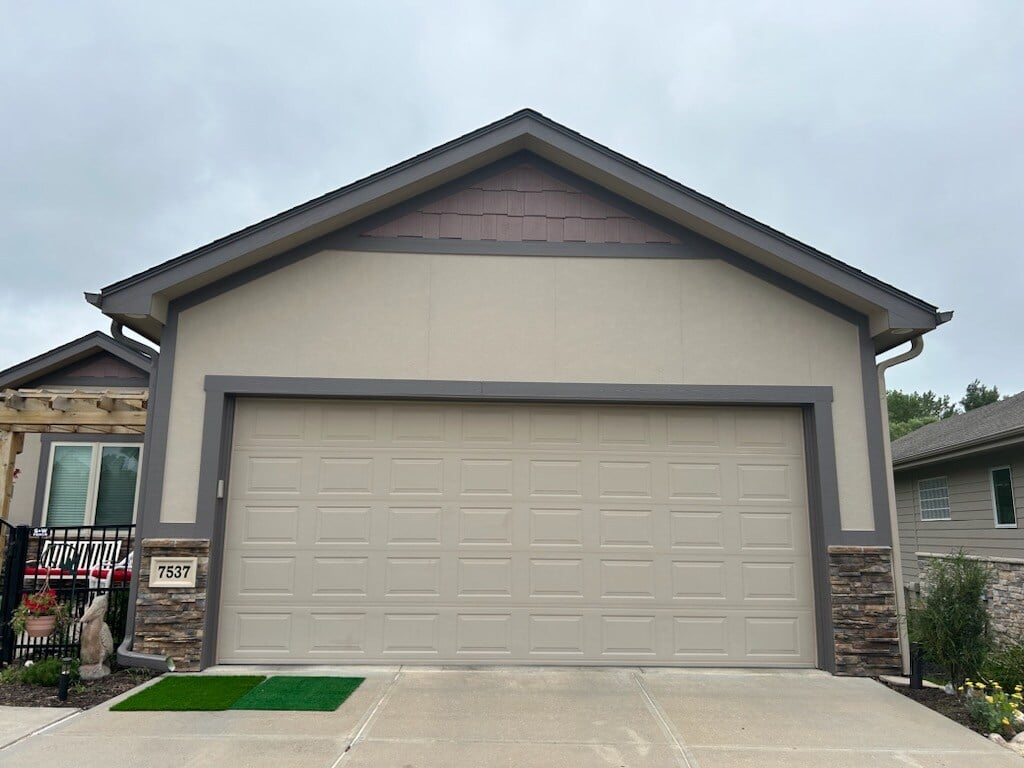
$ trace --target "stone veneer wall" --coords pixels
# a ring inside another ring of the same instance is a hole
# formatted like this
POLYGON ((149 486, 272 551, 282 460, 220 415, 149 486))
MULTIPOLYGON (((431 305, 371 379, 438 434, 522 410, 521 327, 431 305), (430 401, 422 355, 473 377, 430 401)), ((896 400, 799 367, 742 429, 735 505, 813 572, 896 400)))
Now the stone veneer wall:
POLYGON ((868 676, 902 673, 902 662, 899 641, 899 623, 893 572, 891 547, 831 546, 828 549, 833 623, 835 642, 836 675, 868 676))
POLYGON ((203 645, 209 562, 209 541, 190 539, 145 539, 142 544, 142 562, 139 571, 139 583, 135 618, 133 651, 172 657, 178 671, 200 671, 203 645), (181 557, 198 557, 196 586, 192 588, 149 588, 150 564, 152 556, 181 557))
MULTIPOLYGON (((991 620, 993 632, 998 640, 1014 643, 1024 642, 1024 560, 1016 559, 968 556, 988 563, 992 570, 994 581, 986 593, 988 610, 991 620)), ((917 552, 920 565, 920 582, 923 592, 927 592, 927 565, 930 559, 945 557, 940 554, 917 552)))

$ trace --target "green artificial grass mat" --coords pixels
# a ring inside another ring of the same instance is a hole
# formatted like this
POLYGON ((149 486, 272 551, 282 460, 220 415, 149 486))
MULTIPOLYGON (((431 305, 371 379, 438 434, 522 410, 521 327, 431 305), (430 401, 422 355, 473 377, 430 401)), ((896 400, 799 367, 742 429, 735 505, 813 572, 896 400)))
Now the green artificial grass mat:
POLYGON ((359 686, 365 678, 356 678, 313 676, 275 676, 244 694, 230 708, 234 710, 330 711, 336 710, 359 686))
POLYGON ((111 707, 111 711, 220 711, 229 709, 240 698, 265 680, 264 676, 198 676, 178 676, 165 678, 111 707))

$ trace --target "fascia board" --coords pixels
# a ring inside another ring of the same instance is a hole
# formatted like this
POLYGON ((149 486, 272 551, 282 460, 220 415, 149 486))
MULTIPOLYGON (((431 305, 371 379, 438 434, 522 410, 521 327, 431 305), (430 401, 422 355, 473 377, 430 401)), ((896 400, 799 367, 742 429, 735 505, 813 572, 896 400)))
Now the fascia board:
POLYGON ((893 463, 894 472, 899 472, 935 464, 943 463, 951 460, 985 453, 996 450, 1024 444, 1024 429, 1016 428, 994 436, 925 454, 921 454, 893 463))
POLYGON ((864 313, 863 302, 886 311, 889 327, 905 327, 924 332, 937 326, 935 308, 785 236, 537 114, 526 112, 450 143, 373 176, 204 247, 180 259, 105 288, 99 301, 105 314, 151 316, 154 296, 164 303, 190 291, 458 177, 523 148, 528 149, 663 216, 731 248, 775 271, 802 282, 812 276, 834 286, 838 299, 864 313))

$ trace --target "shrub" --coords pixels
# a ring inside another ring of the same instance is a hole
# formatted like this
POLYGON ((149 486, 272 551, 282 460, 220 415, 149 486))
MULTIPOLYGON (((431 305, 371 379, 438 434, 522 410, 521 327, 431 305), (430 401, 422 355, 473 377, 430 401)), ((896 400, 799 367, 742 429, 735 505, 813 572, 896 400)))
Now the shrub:
POLYGON ((989 654, 982 666, 981 677, 985 680, 999 683, 1004 690, 1013 690, 1016 686, 1024 684, 1024 645, 1008 645, 997 649, 989 654))
POLYGON ((989 616, 983 598, 986 589, 992 581, 991 571, 984 562, 967 557, 961 550, 948 558, 934 559, 926 569, 924 579, 928 586, 926 594, 908 613, 908 630, 912 641, 921 643, 928 660, 942 667, 954 685, 961 683, 968 675, 976 677, 992 645, 989 616))
POLYGON ((969 679, 958 690, 965 695, 965 704, 975 722, 991 733, 998 733, 1011 739, 1016 732, 1017 714, 1022 702, 1022 685, 1017 685, 1013 694, 1007 694, 997 681, 989 686, 981 682, 972 683, 969 679))
MULTIPOLYGON (((61 659, 52 657, 36 662, 17 667, 10 667, 3 673, 3 682, 16 682, 26 684, 53 687, 58 685, 61 668, 61 659)), ((79 659, 75 659, 72 664, 71 671, 71 681, 77 680, 78 675, 79 659)))

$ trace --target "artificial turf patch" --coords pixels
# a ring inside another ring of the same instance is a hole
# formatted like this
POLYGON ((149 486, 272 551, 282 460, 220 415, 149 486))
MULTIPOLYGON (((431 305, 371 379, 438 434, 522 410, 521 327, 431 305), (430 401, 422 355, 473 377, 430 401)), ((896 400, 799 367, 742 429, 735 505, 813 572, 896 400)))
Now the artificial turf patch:
POLYGON ((230 708, 234 710, 326 711, 335 711, 359 686, 365 678, 326 677, 322 676, 274 676, 241 696, 230 708))
POLYGON ((168 677, 111 707, 111 711, 220 711, 229 709, 238 700, 266 679, 264 676, 214 676, 198 675, 168 677))

